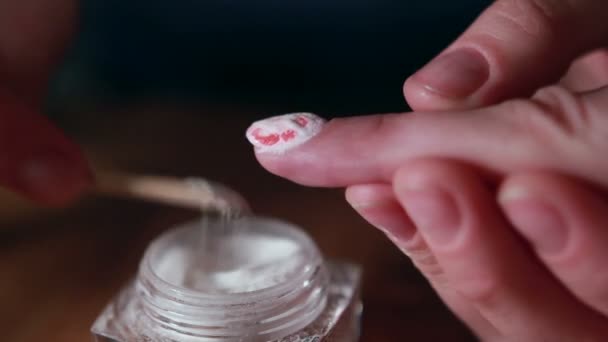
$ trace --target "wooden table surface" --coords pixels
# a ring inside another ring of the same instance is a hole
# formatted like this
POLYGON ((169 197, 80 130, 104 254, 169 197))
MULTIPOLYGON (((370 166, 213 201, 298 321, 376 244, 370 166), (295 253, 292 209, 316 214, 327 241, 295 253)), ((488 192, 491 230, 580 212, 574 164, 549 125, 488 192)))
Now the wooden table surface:
MULTIPOLYGON (((200 176, 223 182, 243 193, 258 214, 281 218, 300 225, 312 235, 327 258, 340 258, 361 264, 364 269, 364 310, 362 342, 400 341, 474 341, 471 335, 445 308, 411 264, 382 234, 367 224, 344 202, 342 190, 310 189, 287 182, 265 172, 256 163, 243 133, 251 119, 239 109, 197 108, 182 108, 149 104, 122 109, 123 114, 81 116, 83 124, 76 137, 94 160, 133 171, 178 176, 200 176)), ((87 198, 71 208, 52 210, 36 208, 4 192, 0 198, 0 342, 70 342, 90 341, 89 328, 102 308, 136 270, 138 262, 148 242, 160 233, 175 224, 195 217, 197 213, 147 203, 103 198, 87 198)))

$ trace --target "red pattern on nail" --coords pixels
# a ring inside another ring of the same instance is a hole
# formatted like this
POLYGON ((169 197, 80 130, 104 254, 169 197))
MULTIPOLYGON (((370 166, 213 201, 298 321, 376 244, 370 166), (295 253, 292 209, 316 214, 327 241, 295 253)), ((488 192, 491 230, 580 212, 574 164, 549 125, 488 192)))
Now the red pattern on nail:
POLYGON ((288 141, 294 139, 296 136, 296 132, 293 130, 289 129, 281 133, 281 137, 283 140, 284 141, 288 141))
POLYGON ((259 128, 253 131, 252 134, 255 140, 266 146, 271 146, 279 142, 280 138, 278 134, 261 135, 260 130, 259 128))
POLYGON ((300 126, 302 127, 306 127, 308 125, 309 121, 308 119, 302 116, 297 116, 299 117, 295 118, 295 122, 300 126))

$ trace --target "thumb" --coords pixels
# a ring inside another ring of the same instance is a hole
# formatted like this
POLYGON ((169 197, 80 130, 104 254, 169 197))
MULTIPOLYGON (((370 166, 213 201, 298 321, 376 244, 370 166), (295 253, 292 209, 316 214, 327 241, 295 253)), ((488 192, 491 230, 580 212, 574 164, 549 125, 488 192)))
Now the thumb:
POLYGON ((573 60, 584 53, 607 43, 608 27, 605 23, 608 1, 586 0, 572 1, 538 0, 498 0, 492 5, 472 24, 468 30, 440 55, 406 81, 403 91, 411 107, 418 111, 427 111, 475 108, 520 96, 528 96, 542 86, 554 83, 564 74, 573 60))
POLYGON ((85 161, 78 147, 69 141, 63 134, 16 97, 7 92, 0 89, 0 185, 19 193, 33 200, 44 204, 55 205, 64 204, 78 195, 91 183, 91 174, 85 161))
POLYGON ((547 168, 581 177, 608 187, 608 161, 601 157, 608 146, 608 119, 604 111, 608 104, 608 87, 584 94, 574 94, 561 87, 550 87, 540 91, 530 100, 513 100, 497 105, 460 113, 446 112, 376 115, 333 120, 314 130, 299 129, 296 124, 285 124, 294 116, 285 116, 254 123, 248 131, 248 137, 256 147, 256 155, 261 164, 271 172, 304 185, 338 187, 361 184, 390 182, 397 168, 412 159, 422 157, 440 157, 471 163, 483 169, 499 174, 533 168, 547 168), (271 146, 261 144, 251 132, 263 137, 270 136, 274 127, 293 130, 295 138, 285 143, 280 140, 271 146))

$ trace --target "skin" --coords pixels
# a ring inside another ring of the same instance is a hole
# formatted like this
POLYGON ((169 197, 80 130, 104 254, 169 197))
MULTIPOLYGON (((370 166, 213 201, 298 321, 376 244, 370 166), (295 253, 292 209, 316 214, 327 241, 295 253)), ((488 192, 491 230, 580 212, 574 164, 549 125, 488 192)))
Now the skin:
POLYGON ((603 156, 608 146, 608 50, 608 27, 603 22, 608 3, 599 1, 507 0, 496 1, 441 55, 406 81, 403 93, 415 112, 331 120, 319 135, 283 155, 257 153, 258 161, 271 172, 306 186, 346 187, 346 199, 361 216, 381 230, 412 260, 448 306, 484 341, 606 341, 608 337, 608 271, 603 263, 608 256, 607 208, 608 164, 603 156), (481 65, 439 67, 436 62, 448 54, 466 49, 467 61, 481 60, 481 65))
POLYGON ((0 6, 0 185, 19 193, 30 199, 46 205, 64 205, 72 201, 85 191, 92 181, 90 170, 78 146, 71 142, 66 136, 43 117, 40 112, 40 106, 45 95, 49 78, 61 58, 74 30, 76 11, 75 2, 68 0, 23 0, 21 1, 3 1, 0 6))
MULTIPOLYGON (((484 341, 604 341, 608 339, 608 272, 603 264, 608 256, 607 209, 608 162, 603 157, 608 146, 608 87, 608 53, 600 48, 608 44, 608 28, 605 24, 608 2, 592 0, 497 0, 466 32, 434 61, 406 81, 404 88, 406 98, 416 113, 368 116, 331 121, 317 137, 283 155, 257 154, 259 162, 272 173, 309 186, 347 187, 346 198, 365 219, 382 230, 412 260, 451 309, 484 341), (437 67, 443 57, 465 49, 468 56, 464 67, 437 67)), ((71 1, 43 0, 24 0, 0 5, 0 149, 0 184, 44 204, 66 204, 83 192, 91 182, 90 172, 79 149, 37 112, 50 74, 73 30, 75 7, 71 1)))

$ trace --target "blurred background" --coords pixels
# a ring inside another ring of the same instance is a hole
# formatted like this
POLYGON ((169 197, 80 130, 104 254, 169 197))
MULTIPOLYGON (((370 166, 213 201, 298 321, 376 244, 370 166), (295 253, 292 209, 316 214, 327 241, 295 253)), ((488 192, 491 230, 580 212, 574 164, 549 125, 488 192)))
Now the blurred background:
MULTIPOLYGON (((307 189, 272 176, 258 166, 243 133, 251 121, 283 112, 310 111, 328 117, 408 110, 401 91, 404 80, 452 41, 491 1, 473 0, 450 1, 430 0, 259 0, 252 2, 237 0, 130 0, 86 0, 82 3, 80 32, 53 81, 47 104, 47 114, 82 146, 95 164, 149 174, 204 177, 223 182, 245 194, 258 214, 275 216, 299 224, 311 233, 327 257, 345 259, 362 264, 365 268, 363 341, 473 341, 466 329, 446 310, 408 260, 379 233, 362 220, 345 204, 341 190, 307 189), (301 212, 302 207, 310 208, 314 215, 301 212)), ((145 203, 103 198, 87 198, 71 208, 51 210, 34 206, 10 194, 0 192, 0 302, 0 341, 86 341, 89 327, 102 308, 135 272, 140 256, 150 240, 173 225, 195 217, 197 213, 145 203)))

